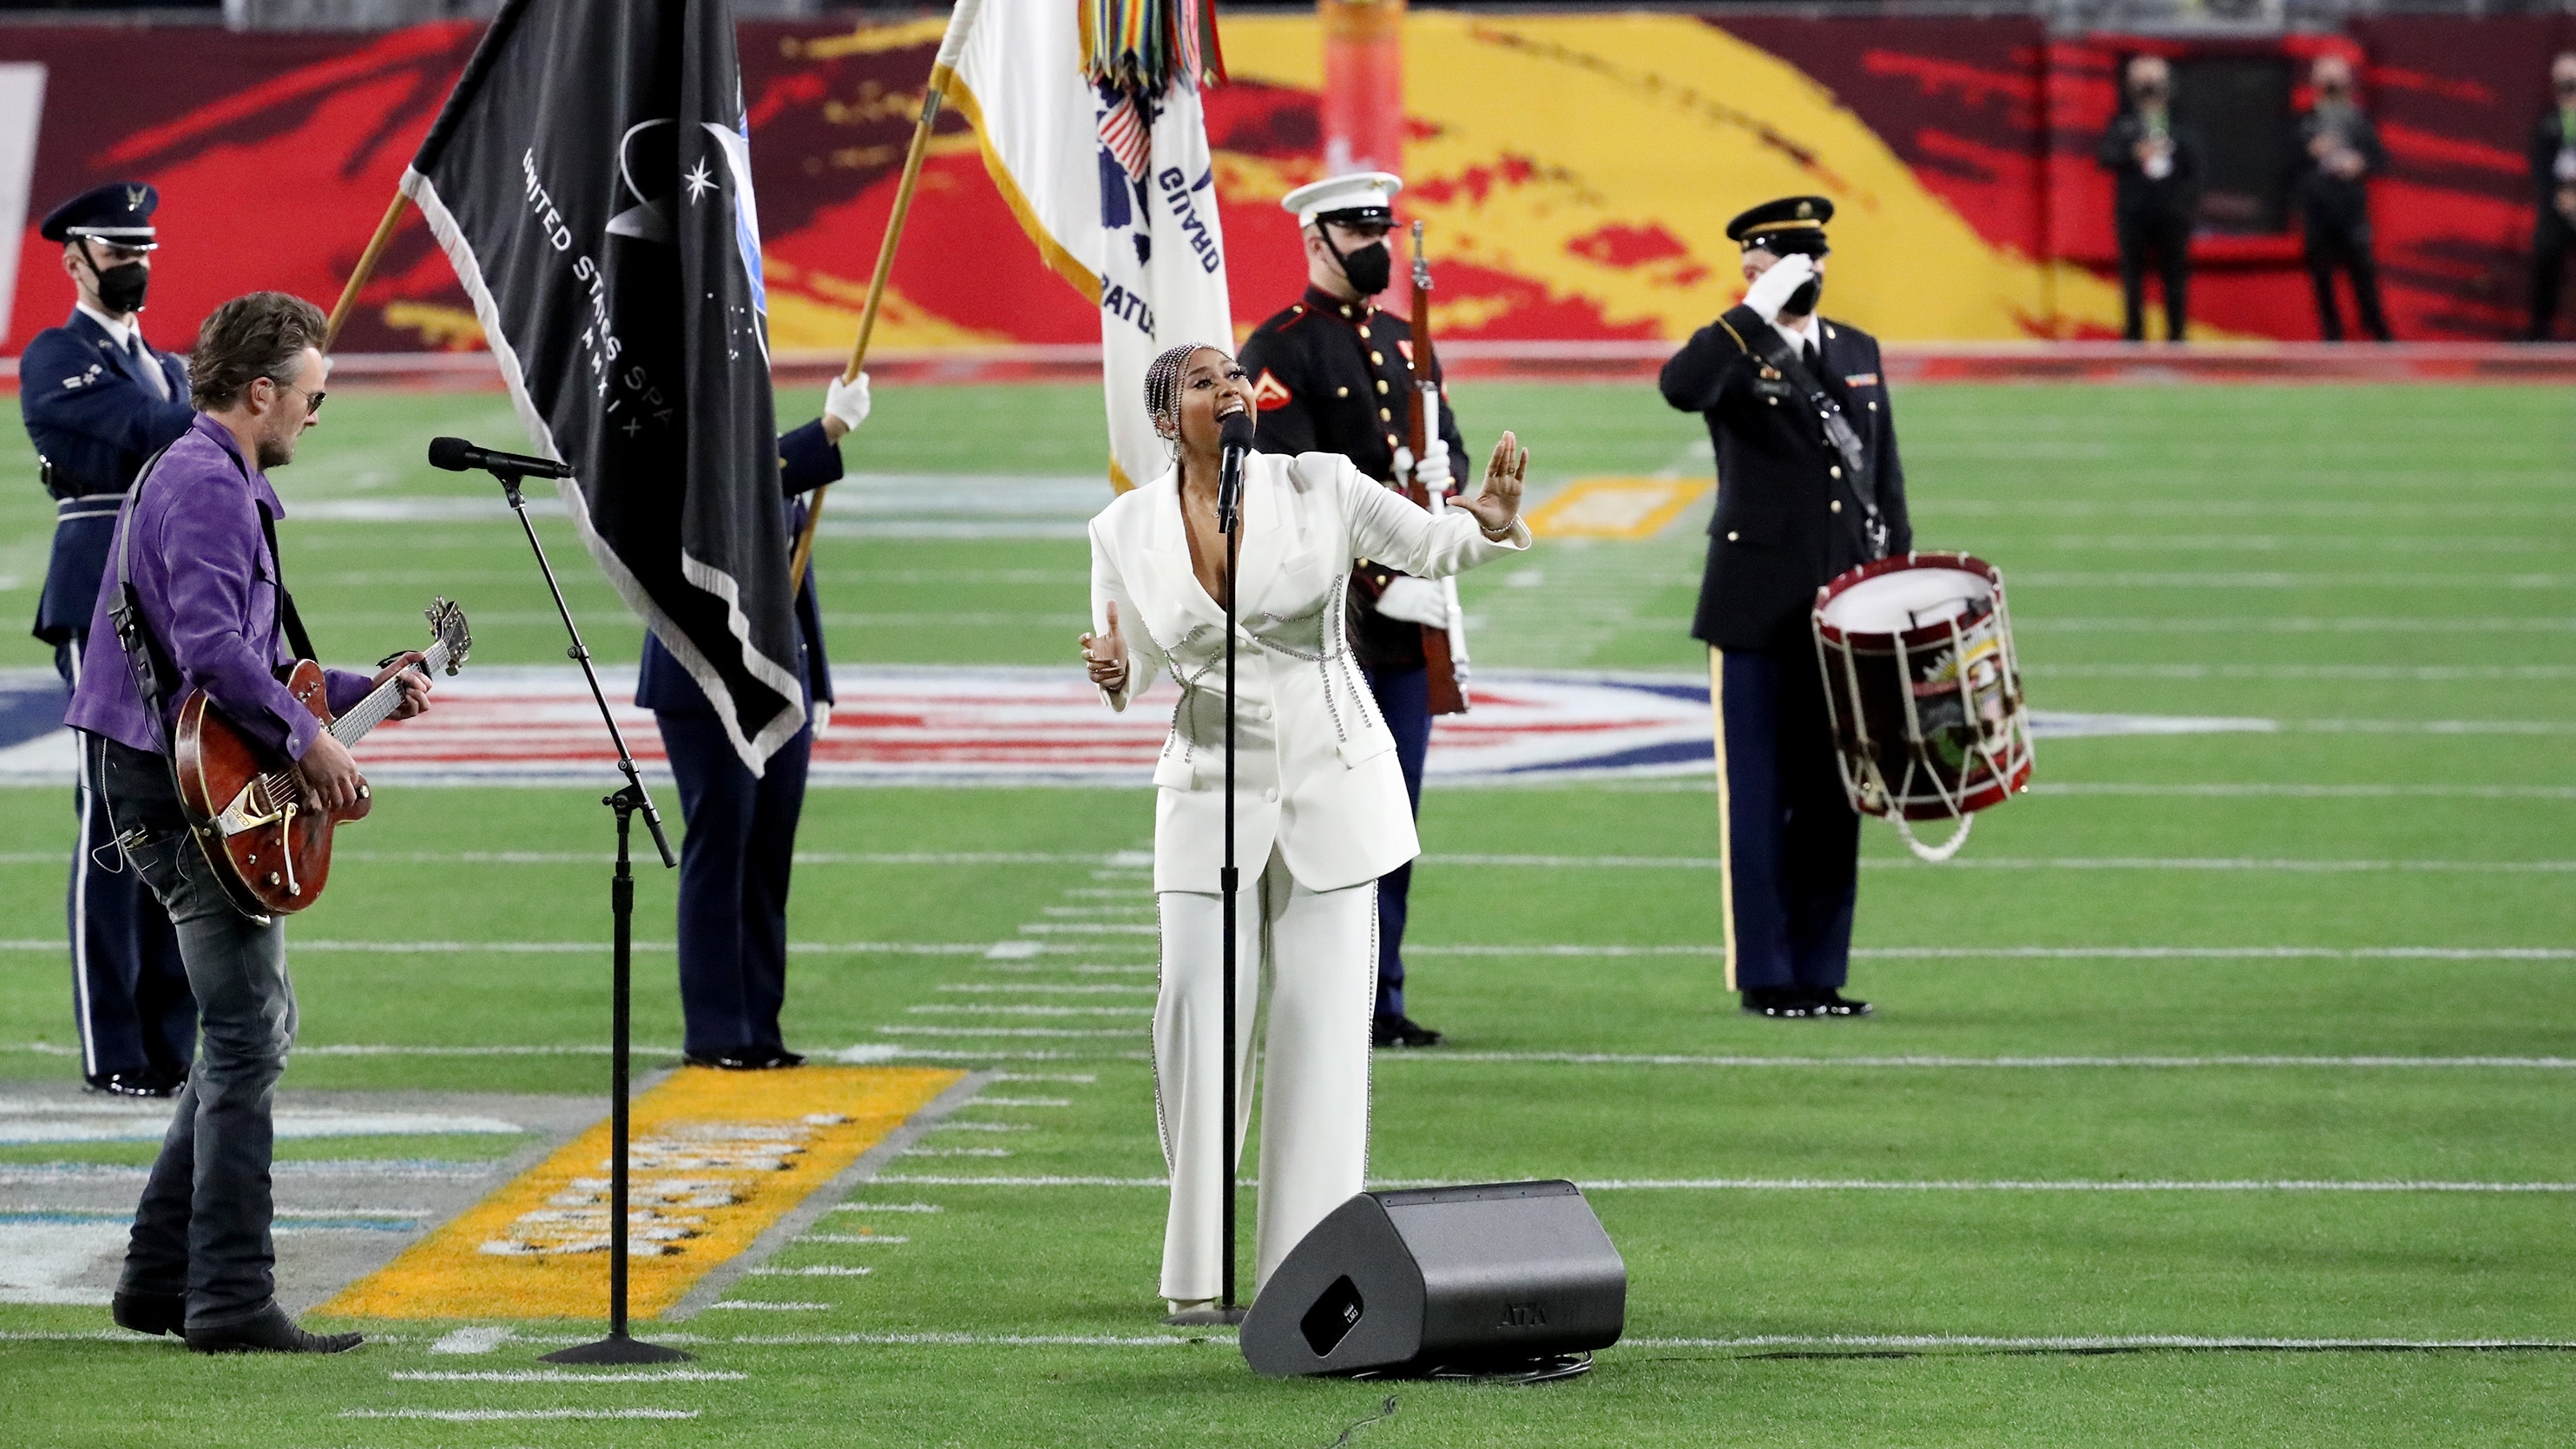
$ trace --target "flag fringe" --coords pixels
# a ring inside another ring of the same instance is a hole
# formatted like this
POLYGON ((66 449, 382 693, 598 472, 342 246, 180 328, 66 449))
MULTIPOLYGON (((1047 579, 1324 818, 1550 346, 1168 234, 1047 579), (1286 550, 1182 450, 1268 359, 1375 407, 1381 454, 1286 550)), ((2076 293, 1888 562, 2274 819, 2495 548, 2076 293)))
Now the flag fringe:
POLYGON ((1129 94, 1161 95, 1176 81, 1193 87, 1222 83, 1227 79, 1216 27, 1215 0, 1079 0, 1083 71, 1087 78, 1129 94))

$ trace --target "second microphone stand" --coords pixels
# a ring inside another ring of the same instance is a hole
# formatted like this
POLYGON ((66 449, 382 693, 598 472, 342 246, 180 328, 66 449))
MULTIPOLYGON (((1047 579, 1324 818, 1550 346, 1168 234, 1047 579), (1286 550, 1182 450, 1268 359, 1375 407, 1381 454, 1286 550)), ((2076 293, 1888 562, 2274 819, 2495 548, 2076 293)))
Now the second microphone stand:
POLYGON ((625 786, 602 800, 614 812, 617 849, 613 880, 612 1092, 609 1227, 610 1312, 608 1337, 543 1355, 541 1361, 568 1364, 634 1364, 682 1361, 693 1357, 682 1350, 635 1340, 628 1333, 630 1070, 632 926, 635 888, 631 871, 630 842, 632 818, 640 812, 666 869, 677 865, 661 821, 598 680, 593 663, 527 511, 519 473, 494 468, 510 507, 518 516, 570 638, 569 656, 579 663, 616 751, 625 786))

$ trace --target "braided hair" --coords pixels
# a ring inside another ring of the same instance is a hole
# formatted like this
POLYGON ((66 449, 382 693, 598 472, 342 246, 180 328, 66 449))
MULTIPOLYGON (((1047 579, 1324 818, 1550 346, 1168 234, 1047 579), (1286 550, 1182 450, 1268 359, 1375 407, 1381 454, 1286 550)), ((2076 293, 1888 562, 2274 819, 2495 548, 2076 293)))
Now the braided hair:
POLYGON ((1186 343, 1164 350, 1150 364, 1144 379, 1144 402, 1158 436, 1176 447, 1180 437, 1181 380, 1191 358, 1200 349, 1223 351, 1198 343, 1186 343))

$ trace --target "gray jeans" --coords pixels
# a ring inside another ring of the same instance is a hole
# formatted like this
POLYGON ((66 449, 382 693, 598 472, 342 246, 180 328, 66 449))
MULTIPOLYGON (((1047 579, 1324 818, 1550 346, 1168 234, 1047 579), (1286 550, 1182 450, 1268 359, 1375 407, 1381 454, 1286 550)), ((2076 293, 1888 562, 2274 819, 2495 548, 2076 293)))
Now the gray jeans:
POLYGON ((185 1298, 188 1328, 218 1327, 252 1317, 273 1301, 272 1104, 297 1022, 281 920, 245 917, 231 904, 187 828, 166 758, 84 733, 82 743, 129 862, 168 912, 198 1007, 203 1041, 136 1212, 119 1292, 185 1298))

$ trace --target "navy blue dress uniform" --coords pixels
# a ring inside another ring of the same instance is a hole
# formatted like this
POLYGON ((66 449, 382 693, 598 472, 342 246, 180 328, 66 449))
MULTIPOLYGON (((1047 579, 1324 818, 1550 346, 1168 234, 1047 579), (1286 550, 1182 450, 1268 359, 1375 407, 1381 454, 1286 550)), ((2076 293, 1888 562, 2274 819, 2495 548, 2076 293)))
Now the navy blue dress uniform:
MULTIPOLYGON (((1671 407, 1703 415, 1714 446, 1719 484, 1693 635, 1710 646, 1724 871, 1728 987, 1743 992, 1745 1009, 1775 1016, 1853 1015, 1868 1009, 1843 997, 1856 888, 1859 819, 1847 800, 1836 761, 1810 621, 1817 589, 1850 567, 1912 547, 1901 466, 1877 340, 1850 325, 1811 315, 1798 364, 1847 419, 1866 459, 1866 480, 1853 479, 1811 393, 1764 358, 1786 348, 1786 339, 1752 307, 1738 305, 1698 332, 1661 370, 1661 390, 1671 407)), ((1821 257, 1832 203, 1822 197, 1792 197, 1747 211, 1730 224, 1727 235, 1750 251, 1821 257)))
MULTIPOLYGON (((681 854, 677 932, 679 986, 684 1015, 683 1053, 691 1064, 740 1069, 797 1065, 803 1058, 784 1047, 779 1021, 785 993, 786 912, 795 837, 804 797, 813 735, 812 708, 834 699, 810 560, 795 603, 810 722, 771 756, 757 778, 744 764, 704 692, 655 634, 647 634, 635 703, 653 710, 679 792, 686 831, 681 854)), ((842 477, 841 455, 819 419, 780 436, 781 481, 791 538, 801 530, 807 507, 801 495, 842 477)))
MULTIPOLYGON (((1244 342, 1238 361, 1254 382, 1259 451, 1287 455, 1316 451, 1343 454, 1365 475, 1399 488, 1395 455, 1405 440, 1414 385, 1409 321, 1377 307, 1365 295, 1347 301, 1311 284, 1299 301, 1263 321, 1244 342)), ((1380 615, 1373 603, 1398 572, 1365 560, 1354 572, 1348 607, 1348 636, 1390 730, 1413 808, 1418 815, 1432 717, 1421 623, 1380 615)), ((1409 861, 1379 880, 1379 974, 1374 1036, 1379 1045, 1435 1045, 1441 1035, 1412 1021, 1406 1013, 1402 948, 1413 865, 1409 861)), ((1292 213, 1314 209, 1312 220, 1383 229, 1393 221, 1387 202, 1402 183, 1387 173, 1362 173, 1296 189, 1283 202, 1292 213)), ((1463 439, 1443 389, 1437 428, 1452 460, 1465 458, 1463 439)), ((1382 244, 1351 252, 1346 268, 1372 250, 1385 262, 1382 244)), ((1371 279, 1384 288, 1386 272, 1379 269, 1371 279)))
MULTIPOLYGON (((187 431, 194 416, 184 362, 145 343, 137 316, 149 270, 137 261, 108 265, 100 249, 151 250, 158 197, 152 186, 119 182, 95 188, 56 207, 40 225, 43 240, 79 245, 113 314, 81 302, 64 324, 35 335, 19 359, 22 415, 57 515, 51 556, 32 632, 50 646, 67 687, 75 689, 119 507, 142 464, 187 431)), ((70 877, 67 910, 83 1077, 92 1087, 124 1095, 173 1095, 193 1061, 196 1011, 167 912, 112 848, 105 804, 85 771, 75 797, 80 823, 70 877)))
POLYGON ((2186 338, 2191 239, 2205 183, 2202 146, 2193 128, 2173 122, 2168 103, 2169 81, 2140 76, 2131 85, 2132 106, 2118 113, 2097 146, 2098 165, 2116 175, 2114 221, 2124 302, 2124 338, 2141 342, 2145 336, 2144 279, 2151 265, 2161 277, 2168 341, 2180 342, 2186 338), (2150 141, 2169 143, 2170 150, 2152 167, 2137 156, 2138 145, 2150 141))

